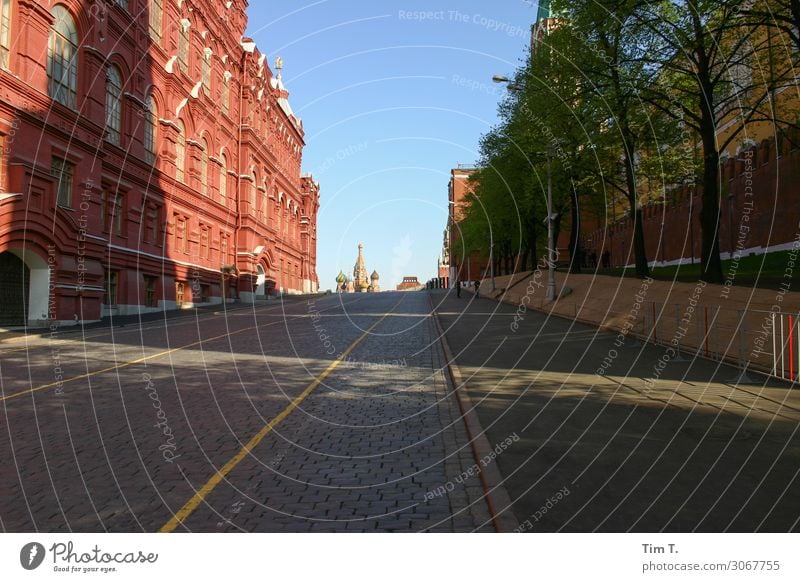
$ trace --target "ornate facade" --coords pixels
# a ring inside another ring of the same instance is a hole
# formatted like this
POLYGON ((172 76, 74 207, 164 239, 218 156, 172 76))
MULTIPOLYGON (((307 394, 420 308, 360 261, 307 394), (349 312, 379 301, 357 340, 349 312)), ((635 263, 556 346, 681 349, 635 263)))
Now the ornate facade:
POLYGON ((304 128, 290 107, 277 62, 275 75, 253 42, 245 37, 247 1, 199 0, 61 0, 55 1, 1 0, 3 12, 0 63, 0 325, 90 321, 111 314, 127 314, 235 300, 250 301, 276 292, 295 293, 316 291, 316 221, 320 189, 310 176, 301 174, 304 128))
POLYGON ((341 270, 336 279, 337 285, 337 293, 370 292, 380 292, 379 275, 376 270, 368 277, 367 270, 363 254, 363 244, 358 244, 358 256, 353 271, 353 278, 349 279, 341 270))

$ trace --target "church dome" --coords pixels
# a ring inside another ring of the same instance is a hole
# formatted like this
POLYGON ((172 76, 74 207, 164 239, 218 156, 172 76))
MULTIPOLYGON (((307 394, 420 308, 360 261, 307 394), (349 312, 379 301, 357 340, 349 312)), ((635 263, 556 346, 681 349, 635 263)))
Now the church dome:
POLYGON ((376 270, 372 272, 370 279, 374 281, 379 280, 379 275, 376 270))
POLYGON ((341 270, 340 272, 336 278, 336 282, 340 284, 345 282, 346 281, 346 277, 344 273, 341 270))

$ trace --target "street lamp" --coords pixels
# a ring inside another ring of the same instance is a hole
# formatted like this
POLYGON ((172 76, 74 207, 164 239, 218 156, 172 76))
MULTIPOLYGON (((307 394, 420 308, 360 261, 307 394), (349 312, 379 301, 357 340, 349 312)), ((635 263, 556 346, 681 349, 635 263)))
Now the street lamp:
POLYGON ((515 83, 507 77, 502 75, 494 75, 491 80, 495 83, 504 83, 507 85, 507 89, 512 92, 519 92, 523 90, 523 86, 519 84, 515 83))
POLYGON ((492 290, 495 291, 496 289, 495 280, 494 257, 494 251, 491 224, 489 224, 488 238, 489 242, 489 248, 490 252, 489 254, 490 274, 491 272, 492 290))
POLYGON ((553 222, 555 218, 552 209, 552 187, 551 164, 551 157, 548 149, 547 158, 547 206, 548 250, 548 281, 546 293, 546 299, 549 301, 554 301, 556 297, 555 266, 555 260, 556 260, 553 222))
MULTIPOLYGON (((548 280, 546 292, 546 299, 549 301, 554 301, 556 297, 555 264, 556 259, 553 222, 557 216, 553 213, 552 194, 551 155, 549 148, 546 153, 547 167, 547 216, 546 221, 548 229, 548 247, 547 251, 548 265, 548 280)), ((518 92, 524 88, 519 84, 513 83, 508 77, 501 75, 493 75, 492 80, 496 83, 506 83, 508 91, 518 92)))

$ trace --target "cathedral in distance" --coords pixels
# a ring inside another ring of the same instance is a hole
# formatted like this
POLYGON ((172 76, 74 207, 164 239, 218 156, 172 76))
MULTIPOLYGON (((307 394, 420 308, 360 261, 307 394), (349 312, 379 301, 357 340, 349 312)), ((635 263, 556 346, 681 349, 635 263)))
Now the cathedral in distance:
POLYGON ((368 278, 367 270, 363 255, 363 244, 358 244, 358 254, 356 262, 354 266, 352 279, 348 278, 341 269, 336 279, 337 287, 336 286, 337 293, 351 293, 380 292, 379 275, 375 270, 368 278))

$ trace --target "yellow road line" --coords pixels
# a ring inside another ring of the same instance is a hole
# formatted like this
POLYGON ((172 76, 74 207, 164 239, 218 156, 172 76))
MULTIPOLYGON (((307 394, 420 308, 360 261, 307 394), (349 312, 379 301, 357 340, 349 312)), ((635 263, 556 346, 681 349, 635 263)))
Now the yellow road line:
POLYGON ((220 468, 215 473, 181 508, 171 519, 160 528, 159 533, 171 533, 191 515, 195 510, 215 488, 234 468, 252 452, 254 448, 308 396, 317 387, 322 383, 325 379, 368 335, 372 330, 391 314, 402 301, 402 299, 370 327, 357 339, 313 381, 279 414, 269 422, 251 438, 243 448, 220 468))
MULTIPOLYGON (((282 322, 279 321, 266 324, 252 326, 213 337, 204 339, 188 344, 134 360, 88 373, 83 374, 59 381, 49 383, 15 393, 5 396, 0 396, 0 402, 5 402, 22 396, 62 385, 101 374, 121 369, 168 355, 175 352, 200 345, 207 342, 212 342, 222 338, 229 337, 246 331, 275 325, 282 322)), ((335 306, 327 309, 333 309, 337 306, 335 306)))
POLYGON ((203 339, 189 344, 167 350, 148 356, 88 373, 79 375, 63 380, 42 385, 5 396, 0 397, 0 402, 4 402, 21 396, 87 378, 112 371, 117 370, 141 363, 208 342, 212 342, 225 337, 232 336, 250 330, 255 329, 260 326, 252 326, 210 338, 203 339))
MULTIPOLYGON (((0 348, 7 344, 17 343, 24 340, 34 338, 41 343, 32 343, 23 347, 8 349, 0 349, 0 356, 21 351, 32 351, 38 349, 51 349, 53 341, 67 343, 76 339, 89 340, 109 335, 113 336, 135 332, 141 333, 152 330, 165 329, 182 325, 196 324, 199 315, 194 318, 190 316, 179 316, 171 319, 167 319, 165 325, 161 326, 161 320, 156 320, 127 325, 122 327, 113 326, 98 333, 89 335, 82 335, 78 338, 74 337, 79 333, 79 328, 65 328, 55 337, 44 337, 49 334, 35 334, 25 335, 5 340, 0 340, 0 348), (150 323, 157 323, 153 326, 146 325, 150 323)), ((252 313, 246 309, 239 308, 226 311, 224 313, 214 312, 213 317, 231 316, 235 314, 252 315, 252 313)), ((262 308, 256 315, 268 315, 278 310, 279 306, 262 308)))

